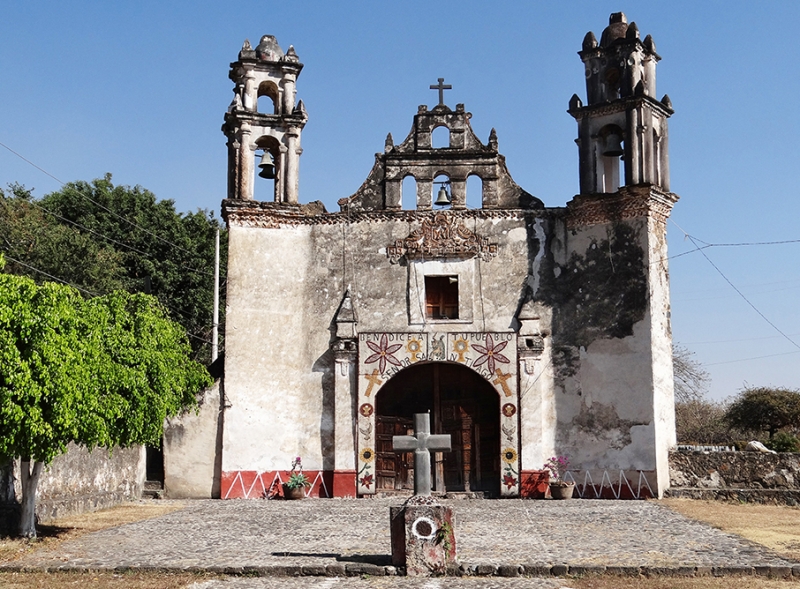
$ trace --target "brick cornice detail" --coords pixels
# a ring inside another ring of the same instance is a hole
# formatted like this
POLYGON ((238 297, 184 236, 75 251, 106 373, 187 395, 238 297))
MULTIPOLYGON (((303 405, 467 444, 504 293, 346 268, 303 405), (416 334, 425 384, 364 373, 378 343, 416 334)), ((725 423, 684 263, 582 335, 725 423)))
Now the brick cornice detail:
MULTIPOLYGON (((420 223, 426 219, 432 219, 443 211, 422 211, 412 210, 390 211, 384 210, 376 211, 324 213, 317 210, 308 211, 309 205, 291 205, 266 202, 239 200, 224 200, 222 204, 222 214, 229 227, 268 228, 294 227, 302 225, 331 225, 347 223, 396 221, 420 223)), ((564 216, 564 208, 534 209, 484 209, 448 210, 444 213, 449 217, 461 221, 472 219, 501 219, 522 220, 528 218, 564 216)))
POLYGON ((568 229, 583 227, 642 217, 652 218, 661 224, 665 224, 675 203, 680 198, 676 194, 669 192, 663 192, 652 186, 645 186, 621 187, 618 192, 601 194, 579 195, 567 204, 567 211, 566 220, 568 229))

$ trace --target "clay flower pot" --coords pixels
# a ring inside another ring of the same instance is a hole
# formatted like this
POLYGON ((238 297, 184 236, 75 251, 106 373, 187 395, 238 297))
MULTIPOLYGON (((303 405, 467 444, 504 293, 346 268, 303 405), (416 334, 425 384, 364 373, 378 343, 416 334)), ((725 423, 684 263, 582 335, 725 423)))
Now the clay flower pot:
POLYGON ((305 496, 305 487, 301 486, 297 487, 288 487, 284 482, 283 487, 283 491, 284 499, 290 500, 303 499, 305 496))
POLYGON ((569 499, 573 497, 575 483, 569 483, 557 482, 555 483, 550 483, 549 487, 551 496, 554 499, 569 499))

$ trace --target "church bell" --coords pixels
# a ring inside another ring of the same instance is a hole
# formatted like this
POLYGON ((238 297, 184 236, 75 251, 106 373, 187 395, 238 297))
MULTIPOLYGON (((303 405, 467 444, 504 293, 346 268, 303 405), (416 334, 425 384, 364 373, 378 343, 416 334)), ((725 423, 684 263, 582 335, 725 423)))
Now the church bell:
POLYGON ((258 166, 261 170, 258 175, 260 177, 266 179, 275 179, 275 167, 271 155, 268 151, 264 151, 264 153, 258 166))
POLYGON ((441 185, 437 195, 437 198, 434 204, 438 206, 446 206, 452 204, 448 193, 444 185, 441 185))
POLYGON ((605 148, 602 152, 604 156, 613 157, 623 156, 624 152, 619 134, 612 132, 606 137, 605 148))

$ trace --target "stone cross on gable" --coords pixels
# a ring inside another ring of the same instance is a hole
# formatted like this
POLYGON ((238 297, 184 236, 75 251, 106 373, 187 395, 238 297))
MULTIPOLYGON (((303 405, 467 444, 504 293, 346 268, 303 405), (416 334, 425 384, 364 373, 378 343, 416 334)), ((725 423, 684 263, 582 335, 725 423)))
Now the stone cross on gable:
POLYGON ((431 468, 430 451, 451 451, 451 435, 430 435, 430 415, 426 413, 414 414, 414 436, 393 436, 393 451, 398 453, 414 451, 414 493, 418 496, 431 496, 431 468))
POLYGON ((431 85, 429 89, 438 90, 439 98, 439 105, 444 105, 444 90, 452 89, 452 85, 444 85, 444 78, 438 78, 438 85, 431 85))

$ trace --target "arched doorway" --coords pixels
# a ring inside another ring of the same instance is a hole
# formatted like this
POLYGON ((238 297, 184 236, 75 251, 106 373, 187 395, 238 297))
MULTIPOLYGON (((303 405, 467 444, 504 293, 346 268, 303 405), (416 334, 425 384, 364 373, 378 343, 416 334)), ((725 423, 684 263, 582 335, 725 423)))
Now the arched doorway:
POLYGON ((398 372, 379 391, 376 398, 376 482, 378 491, 413 490, 412 468, 413 455, 395 454, 392 449, 392 436, 413 433, 413 417, 415 413, 430 412, 432 433, 451 434, 452 451, 448 453, 436 453, 432 460, 435 490, 453 492, 482 492, 488 496, 498 496, 500 492, 500 399, 494 387, 473 370, 456 363, 435 362, 415 364, 398 372))

